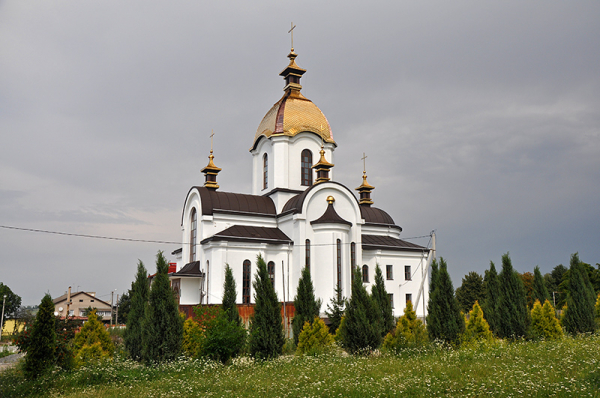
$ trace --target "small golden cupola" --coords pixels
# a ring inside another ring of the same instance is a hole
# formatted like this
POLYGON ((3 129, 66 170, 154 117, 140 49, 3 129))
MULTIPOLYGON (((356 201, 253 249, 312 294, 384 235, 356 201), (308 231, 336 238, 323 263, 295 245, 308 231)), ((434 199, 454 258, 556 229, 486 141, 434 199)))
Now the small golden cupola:
POLYGON ((363 152, 363 175, 362 177, 363 181, 361 185, 355 189, 359 191, 359 197, 360 195, 359 204, 364 205, 370 207, 374 203, 371 197, 371 191, 376 188, 367 182, 366 167, 366 161, 365 163, 366 157, 363 152))
POLYGON ((322 142, 320 153, 320 161, 311 167, 316 170, 317 176, 316 183, 324 182, 330 180, 329 173, 330 169, 335 165, 329 162, 325 159, 325 155, 324 146, 322 142))
POLYGON ((214 157, 213 152, 213 139, 214 133, 211 132, 211 146, 208 165, 204 167, 201 171, 205 176, 205 181, 204 186, 209 189, 216 190, 220 187, 217 183, 217 175, 222 169, 216 166, 213 161, 214 157))

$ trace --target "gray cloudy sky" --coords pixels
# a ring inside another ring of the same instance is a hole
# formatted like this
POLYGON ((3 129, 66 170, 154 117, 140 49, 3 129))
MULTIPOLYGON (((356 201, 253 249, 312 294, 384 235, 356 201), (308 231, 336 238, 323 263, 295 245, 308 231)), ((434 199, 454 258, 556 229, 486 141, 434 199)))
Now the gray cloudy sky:
MULTIPOLYGON (((505 1, 289 2, 279 1, 227 2, 69 1, 37 2, 0 0, 0 225, 136 239, 181 241, 181 205, 190 186, 204 182, 200 170, 207 163, 210 130, 215 129, 215 163, 223 169, 218 179, 223 191, 250 192, 250 148, 260 120, 282 94, 283 82, 278 73, 287 65, 290 21, 296 24, 294 39, 298 65, 309 70, 302 81, 303 91, 328 117, 337 142, 335 178, 353 189, 361 183, 362 151, 368 153, 367 168, 376 206, 385 209, 404 230, 403 237, 423 236, 436 229, 438 254, 447 259, 455 287, 469 270, 482 271, 508 250, 518 271, 532 271, 536 264, 546 273, 559 263, 567 264, 571 253, 579 252, 583 262, 600 263, 600 3, 596 1, 505 1)), ((32 233, 0 228, 0 280, 23 298, 24 304, 38 304, 46 291, 57 297, 67 289, 94 291, 105 300, 130 288, 138 258, 153 272, 155 252, 162 250, 169 255, 178 245, 122 242, 32 233)))

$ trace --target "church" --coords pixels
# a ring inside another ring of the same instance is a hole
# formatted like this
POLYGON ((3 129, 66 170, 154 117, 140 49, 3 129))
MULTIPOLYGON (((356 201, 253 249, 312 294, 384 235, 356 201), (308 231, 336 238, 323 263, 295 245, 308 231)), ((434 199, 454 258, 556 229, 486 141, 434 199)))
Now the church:
POLYGON ((285 315, 293 314, 293 301, 302 269, 309 267, 316 296, 322 300, 321 317, 326 318, 325 311, 338 286, 345 298, 351 295, 352 267, 360 267, 363 282, 369 292, 374 281, 376 265, 381 268, 395 317, 401 316, 408 300, 412 301, 420 318, 425 316, 428 288, 428 266, 434 251, 400 239, 402 230, 385 211, 374 206, 372 195, 374 187, 368 184, 366 171, 356 179, 360 184, 354 191, 334 179, 334 155, 337 145, 327 118, 316 105, 302 94, 301 77, 307 71, 296 64, 297 55, 292 46, 288 64, 280 74, 285 82, 282 96, 263 117, 253 138, 249 137, 252 171, 252 194, 219 191, 217 177, 221 169, 215 165, 212 143, 207 165, 202 170, 205 180, 203 185, 191 187, 186 196, 181 217, 182 247, 172 253, 176 258, 176 270, 168 275, 179 299, 180 308, 191 316, 191 306, 202 304, 220 304, 223 293, 224 274, 226 263, 231 267, 237 284, 237 304, 243 318, 252 313, 254 301, 252 284, 257 270, 256 260, 259 253, 264 259, 285 315))

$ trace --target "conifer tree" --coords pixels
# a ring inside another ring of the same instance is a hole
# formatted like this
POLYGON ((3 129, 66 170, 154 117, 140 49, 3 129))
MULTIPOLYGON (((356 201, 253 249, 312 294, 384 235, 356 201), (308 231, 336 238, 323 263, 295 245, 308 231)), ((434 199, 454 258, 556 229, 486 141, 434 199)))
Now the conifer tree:
POLYGON ((88 315, 88 320, 74 337, 75 359, 79 364, 83 364, 92 361, 113 356, 114 345, 108 332, 96 314, 96 309, 93 309, 88 315))
POLYGON ((241 326, 241 318, 237 306, 237 300, 236 283, 230 266, 226 263, 225 275, 224 288, 223 286, 224 292, 222 302, 222 307, 223 311, 227 314, 227 318, 231 321, 235 322, 236 325, 241 326))
POLYGON ((456 289, 456 297, 459 303, 461 310, 465 313, 471 311, 475 302, 478 301, 483 301, 485 298, 485 291, 483 278, 477 272, 471 271, 462 279, 462 285, 456 289))
POLYGON ((146 310, 148 303, 149 290, 148 277, 148 273, 141 260, 138 260, 136 279, 132 284, 131 293, 131 300, 130 309, 128 314, 127 323, 124 335, 124 344, 131 358, 138 361, 142 360, 142 322, 145 316, 146 310))
POLYGON ((498 335, 503 338, 509 338, 526 337, 530 322, 530 315, 527 306, 527 302, 525 290, 523 283, 518 273, 514 270, 508 252, 502 256, 502 270, 499 276, 500 288, 500 294, 498 306, 499 322, 498 335))
POLYGON ((498 275, 494 263, 490 260, 490 269, 485 272, 484 284, 485 286, 485 297, 482 308, 491 331, 496 334, 498 334, 499 322, 498 304, 500 293, 500 289, 498 275))
POLYGON ((28 344, 24 368, 25 376, 29 379, 34 379, 48 371, 55 364, 56 337, 55 328, 54 305, 50 295, 46 294, 42 300, 34 322, 30 340, 28 344))
POLYGON ((595 312, 597 327, 599 327, 600 329, 600 294, 598 294, 595 306, 595 312))
POLYGON ((595 294, 587 273, 579 259, 578 254, 576 253, 571 256, 569 275, 569 292, 567 298, 567 309, 563 319, 563 324, 567 332, 572 334, 583 333, 590 333, 594 332, 596 328, 595 313, 595 294))
POLYGON ((382 347, 388 350, 395 351, 397 352, 404 348, 415 347, 425 344, 428 340, 428 336, 427 331, 421 320, 417 319, 416 314, 413 308, 411 301, 408 301, 405 307, 403 316, 400 317, 396 325, 395 330, 387 334, 384 340, 382 347))
POLYGON ((331 298, 330 303, 327 304, 327 309, 325 312, 328 317, 330 323, 329 326, 330 333, 335 334, 340 326, 342 318, 343 317, 346 304, 346 298, 342 294, 341 286, 336 285, 334 292, 334 296, 331 298))
POLYGON ((439 271, 439 267, 437 261, 438 260, 434 258, 431 265, 431 274, 429 288, 429 294, 430 298, 432 293, 436 285, 437 278, 439 271))
POLYGON ((295 310, 294 317, 292 321, 293 336, 295 345, 298 345, 299 336, 303 329, 305 321, 310 323, 311 325, 315 318, 319 316, 321 304, 321 299, 315 299, 314 290, 309 267, 303 267, 301 275, 298 284, 296 296, 294 298, 294 304, 295 310))
POLYGON ((477 300, 474 304, 472 309, 469 313, 469 318, 466 322, 464 337, 464 342, 472 342, 478 340, 491 341, 493 337, 492 333, 489 328, 489 325, 484 316, 484 314, 477 300))
POLYGON ((381 269, 377 263, 375 273, 375 282, 372 286, 371 296, 374 301, 380 318, 379 322, 381 325, 381 334, 382 338, 394 329, 394 318, 391 304, 385 285, 381 269))
POLYGON ((441 257, 440 259, 439 270, 436 280, 434 289, 430 296, 429 307, 429 312, 427 316, 427 328, 430 340, 441 340, 453 344, 457 344, 464 329, 464 318, 460 311, 459 305, 454 294, 454 290, 447 268, 445 260, 441 257))
POLYGON ((281 354, 285 339, 281 314, 281 306, 278 300, 272 283, 269 277, 266 263, 260 254, 257 257, 257 273, 253 282, 255 306, 254 313, 250 322, 249 339, 249 352, 251 356, 260 359, 264 359, 275 358, 281 354))
POLYGON ((549 301, 550 300, 545 300, 543 307, 538 299, 536 300, 531 313, 531 332, 534 337, 548 339, 556 339, 563 336, 563 332, 558 319, 556 317, 555 311, 549 301))
POLYGON ((340 332, 343 346, 351 353, 359 353, 368 350, 373 350, 378 348, 381 342, 381 327, 374 303, 363 285, 360 270, 356 267, 353 274, 351 296, 346 308, 344 319, 342 323, 340 332))
POLYGON ((160 250, 157 255, 156 266, 156 273, 151 286, 146 314, 142 322, 142 357, 146 363, 159 362, 176 359, 181 352, 183 336, 183 320, 179 313, 178 305, 168 277, 168 263, 160 250))
POLYGON ((312 324, 307 321, 304 325, 299 337, 296 353, 298 355, 315 355, 329 351, 334 342, 334 337, 329 333, 329 329, 319 317, 314 317, 312 324))
POLYGON ((538 300, 543 303, 550 298, 545 284, 544 279, 541 273, 539 266, 534 267, 533 291, 533 298, 532 296, 533 301, 538 300))

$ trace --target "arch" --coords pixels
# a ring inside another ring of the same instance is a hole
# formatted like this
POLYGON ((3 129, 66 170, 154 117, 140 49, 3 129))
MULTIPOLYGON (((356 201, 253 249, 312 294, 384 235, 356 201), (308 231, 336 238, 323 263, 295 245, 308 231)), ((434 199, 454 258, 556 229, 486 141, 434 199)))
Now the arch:
POLYGON ((269 261, 267 265, 268 272, 269 278, 271 281, 273 287, 275 287, 275 264, 273 261, 269 261))
POLYGON ((243 263, 242 291, 242 304, 250 304, 250 297, 251 275, 251 264, 250 260, 246 259, 243 263))
POLYGON ((268 187, 268 155, 265 153, 263 156, 263 189, 267 189, 268 187))
POLYGON ((308 149, 304 149, 301 154, 301 186, 308 186, 312 185, 312 165, 313 167, 312 152, 308 149))
POLYGON ((362 277, 363 283, 368 283, 369 281, 369 269, 368 265, 364 264, 362 268, 362 277))
POLYGON ((193 262, 196 261, 197 231, 197 212, 195 207, 193 207, 191 212, 190 219, 191 220, 190 227, 190 255, 189 262, 193 262))

